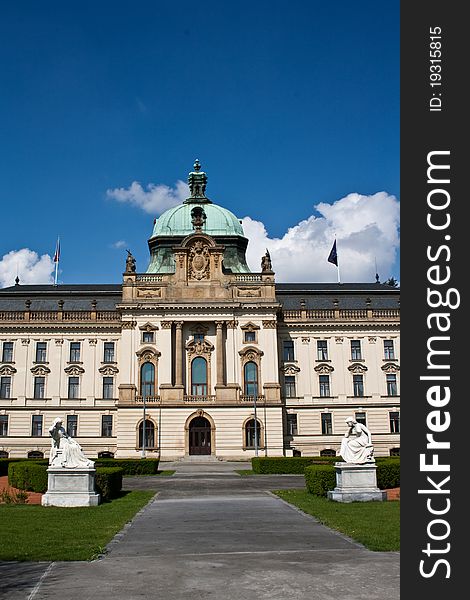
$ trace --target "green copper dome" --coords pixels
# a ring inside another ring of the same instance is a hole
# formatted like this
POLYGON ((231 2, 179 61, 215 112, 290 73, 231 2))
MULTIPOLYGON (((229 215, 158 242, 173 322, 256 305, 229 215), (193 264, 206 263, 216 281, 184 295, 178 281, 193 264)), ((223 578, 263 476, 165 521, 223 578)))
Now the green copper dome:
POLYGON ((194 226, 192 222, 192 211, 197 205, 202 207, 206 217, 201 229, 202 232, 212 236, 244 236, 243 228, 235 215, 230 211, 220 206, 210 203, 199 203, 193 202, 179 205, 166 211, 156 220, 151 237, 170 236, 184 236, 194 233, 194 226))
POLYGON ((200 232, 209 235, 224 246, 223 266, 224 272, 239 273, 250 273, 245 254, 248 241, 244 236, 243 229, 240 222, 232 212, 213 203, 205 194, 207 179, 206 173, 201 170, 200 162, 196 159, 193 171, 189 173, 188 182, 190 191, 190 195, 182 204, 168 210, 155 220, 153 231, 148 243, 151 255, 147 273, 175 273, 175 259, 173 253, 173 247, 181 243, 186 236, 200 232))

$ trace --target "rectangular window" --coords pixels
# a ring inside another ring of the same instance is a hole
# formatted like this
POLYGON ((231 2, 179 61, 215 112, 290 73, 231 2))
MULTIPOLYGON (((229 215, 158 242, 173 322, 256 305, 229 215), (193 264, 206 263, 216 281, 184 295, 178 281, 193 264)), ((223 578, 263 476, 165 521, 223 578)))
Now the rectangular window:
POLYGON ((397 379, 395 374, 387 374, 386 376, 387 390, 387 395, 390 396, 397 396, 398 394, 397 383, 397 379))
POLYGON ((114 397, 113 395, 114 391, 114 379, 115 378, 107 376, 109 377, 103 377, 103 393, 102 397, 105 399, 110 399, 114 397))
POLYGON ((69 377, 68 382, 68 398, 72 399, 77 398, 79 398, 79 377, 69 377))
POLYGON ((294 341, 292 340, 287 340, 283 342, 283 360, 286 361, 293 361, 295 360, 294 351, 294 341))
POLYGON ((41 399, 45 397, 45 377, 43 376, 38 376, 34 378, 34 396, 32 396, 36 399, 41 399))
POLYGON ((32 426, 31 435, 34 437, 40 437, 42 436, 43 426, 43 416, 41 415, 33 415, 32 418, 32 426))
POLYGON ((289 413, 288 415, 287 413, 287 434, 291 436, 297 435, 298 431, 297 414, 293 414, 289 413))
POLYGON ((400 433, 400 413, 398 412, 390 412, 389 414, 390 430, 391 433, 400 433))
POLYGON ((69 361, 72 362, 80 362, 80 357, 81 343, 79 342, 70 342, 70 356, 69 361))
POLYGON ((394 348, 394 344, 393 340, 384 340, 384 358, 387 360, 394 360, 395 358, 394 348))
MULTIPOLYGON (((113 363, 115 359, 114 360, 115 352, 115 346, 114 342, 104 342, 104 353, 103 362, 109 363, 113 363)), ((145 334, 147 332, 144 332, 144 336, 145 334)))
POLYGON ((78 426, 78 415, 67 415, 67 434, 72 437, 76 437, 77 436, 78 426))
POLYGON ((366 419, 366 413, 364 412, 356 412, 355 414, 355 418, 356 422, 365 425, 363 426, 367 426, 366 419))
POLYGON ((203 333, 195 333, 194 336, 194 341, 197 342, 204 342, 205 334, 203 333))
POLYGON ((353 375, 353 395, 357 397, 363 397, 364 395, 364 388, 363 375, 353 375))
POLYGON ((0 437, 4 437, 8 435, 8 415, 0 415, 0 437))
POLYGON ((361 344, 361 340, 351 340, 351 360, 362 360, 361 344))
POLYGON ((285 397, 290 398, 296 397, 296 387, 295 376, 286 376, 284 377, 285 385, 285 397))
POLYGON ((317 359, 323 361, 329 360, 328 359, 328 354, 327 341, 325 340, 318 340, 317 343, 317 359))
POLYGON ((332 433, 332 414, 330 413, 322 413, 321 416, 321 420, 322 434, 325 435, 331 435, 332 433))
POLYGON ((101 432, 102 437, 112 437, 113 433, 112 428, 113 430, 113 416, 111 415, 102 415, 102 434, 101 432))
POLYGON ((13 342, 5 342, 3 343, 2 356, 2 362, 13 362, 13 342))
POLYGON ((47 343, 45 342, 37 342, 36 345, 36 358, 35 362, 38 363, 45 363, 47 360, 47 343))
POLYGON ((330 376, 328 375, 319 375, 319 380, 320 396, 323 397, 328 397, 331 395, 330 392, 330 376))
POLYGON ((10 376, 0 377, 0 398, 3 399, 7 399, 11 397, 11 378, 10 376))
POLYGON ((244 334, 244 339, 245 343, 255 343, 256 341, 256 332, 254 331, 245 331, 244 334))

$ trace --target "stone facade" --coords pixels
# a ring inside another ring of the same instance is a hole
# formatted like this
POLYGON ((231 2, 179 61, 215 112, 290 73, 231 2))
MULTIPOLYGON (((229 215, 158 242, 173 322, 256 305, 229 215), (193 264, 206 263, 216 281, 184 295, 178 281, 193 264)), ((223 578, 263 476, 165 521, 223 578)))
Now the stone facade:
POLYGON ((311 455, 338 452, 345 429, 343 420, 349 415, 365 420, 372 433, 376 456, 399 452, 399 290, 380 284, 277 284, 268 253, 258 273, 247 272, 244 256, 247 241, 235 216, 219 206, 211 231, 210 202, 205 195, 205 175, 197 168, 190 176, 191 197, 176 211, 172 209, 160 217, 166 226, 156 224, 149 245, 151 256, 148 272, 139 272, 129 252, 121 285, 18 285, 0 290, 0 455, 14 457, 35 456, 49 453, 48 427, 59 415, 88 456, 138 457, 144 455, 169 460, 192 454, 205 454, 224 459, 248 459, 254 456, 311 455), (166 232, 171 215, 180 220, 172 226, 179 233, 172 240, 166 232), (223 216, 229 225, 222 231, 223 216), (164 262, 159 253, 165 247, 164 262), (173 266, 168 268, 170 252, 173 266))

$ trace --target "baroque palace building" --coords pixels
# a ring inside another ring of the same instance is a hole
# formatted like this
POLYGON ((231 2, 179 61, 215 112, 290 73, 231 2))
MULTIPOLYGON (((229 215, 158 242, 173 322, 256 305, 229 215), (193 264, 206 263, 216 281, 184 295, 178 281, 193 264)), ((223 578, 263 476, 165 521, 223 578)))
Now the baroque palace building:
POLYGON ((149 241, 150 261, 146 272, 137 272, 134 258, 128 253, 122 284, 82 285, 17 285, 0 290, 0 457, 47 457, 50 447, 49 428, 55 418, 61 415, 69 433, 79 441, 88 456, 153 457, 171 460, 193 455, 205 455, 225 459, 248 459, 254 456, 313 455, 335 455, 346 430, 345 417, 352 416, 371 429, 376 456, 399 454, 400 408, 399 383, 399 290, 383 283, 353 284, 277 283, 268 252, 262 259, 260 272, 251 272, 244 257, 248 242, 236 215, 209 200, 205 194, 207 177, 197 160, 189 176, 190 198, 158 217, 149 241))

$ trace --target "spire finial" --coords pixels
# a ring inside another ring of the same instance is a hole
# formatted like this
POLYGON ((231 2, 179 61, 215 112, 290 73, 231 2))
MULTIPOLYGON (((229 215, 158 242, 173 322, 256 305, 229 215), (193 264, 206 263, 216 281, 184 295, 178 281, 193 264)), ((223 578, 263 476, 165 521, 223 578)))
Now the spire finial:
POLYGON ((15 279, 15 285, 19 285, 20 281, 18 274, 15 279))
POLYGON ((196 158, 193 166, 195 171, 198 172, 200 171, 201 167, 200 162, 198 158, 196 158))

